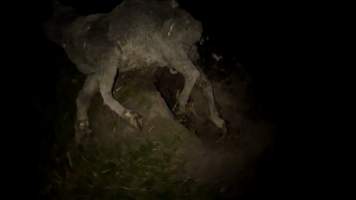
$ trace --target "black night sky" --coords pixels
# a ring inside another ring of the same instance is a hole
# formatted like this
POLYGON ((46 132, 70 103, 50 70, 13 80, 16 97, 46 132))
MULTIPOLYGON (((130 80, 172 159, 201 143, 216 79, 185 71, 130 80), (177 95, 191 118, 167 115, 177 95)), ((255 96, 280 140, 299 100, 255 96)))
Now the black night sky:
MULTIPOLYGON (((295 155, 303 153, 295 148, 301 137, 298 127, 292 128, 291 124, 295 125, 297 119, 300 123, 304 123, 298 114, 292 115, 289 113, 300 113, 301 103, 305 96, 298 95, 302 92, 297 88, 306 82, 298 82, 298 75, 306 73, 309 69, 299 60, 309 58, 311 49, 306 47, 306 36, 310 28, 301 28, 302 21, 306 21, 305 16, 309 11, 308 4, 286 4, 282 3, 233 1, 179 0, 180 5, 191 13, 194 17, 202 22, 204 27, 204 34, 210 36, 209 46, 228 60, 235 60, 245 67, 253 82, 251 91, 259 114, 275 122, 277 126, 275 144, 271 154, 261 161, 260 167, 253 187, 246 192, 243 199, 269 198, 274 199, 290 199, 294 197, 305 197, 301 194, 312 191, 312 181, 308 181, 308 175, 313 170, 295 155)), ((37 167, 43 158, 39 157, 39 152, 47 151, 42 143, 49 133, 54 131, 53 122, 56 118, 56 106, 59 100, 55 92, 56 85, 61 75, 60 70, 51 66, 54 60, 58 59, 58 54, 62 53, 60 49, 46 40, 42 27, 43 22, 51 15, 51 1, 40 0, 24 8, 23 16, 17 24, 24 24, 18 27, 23 47, 16 49, 25 55, 20 61, 21 71, 21 82, 16 83, 22 88, 29 88, 21 96, 26 98, 26 115, 22 118, 27 120, 25 136, 19 140, 25 149, 16 154, 35 164, 23 169, 23 165, 18 165, 19 178, 13 178, 14 185, 20 185, 37 197, 39 181, 34 184, 33 180, 40 180, 41 173, 37 167)), ((120 0, 62 0, 63 3, 73 6, 82 14, 87 14, 110 11, 120 0)))

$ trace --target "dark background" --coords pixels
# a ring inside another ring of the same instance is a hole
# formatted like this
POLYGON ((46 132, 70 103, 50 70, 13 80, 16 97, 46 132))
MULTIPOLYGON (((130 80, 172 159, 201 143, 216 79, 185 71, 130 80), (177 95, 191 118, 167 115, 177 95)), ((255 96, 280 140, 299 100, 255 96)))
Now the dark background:
MULTIPOLYGON (((180 4, 189 11, 198 19, 202 21, 206 32, 211 38, 211 45, 220 53, 227 57, 235 56, 237 61, 243 65, 253 80, 253 93, 255 97, 257 106, 262 114, 271 119, 277 124, 276 143, 272 154, 262 161, 254 187, 246 193, 245 199, 266 198, 288 199, 315 195, 319 195, 319 182, 325 178, 322 173, 322 169, 313 164, 320 154, 310 152, 307 140, 314 136, 308 133, 315 130, 306 129, 309 116, 305 113, 305 101, 309 100, 305 90, 313 64, 310 58, 315 56, 314 49, 318 39, 313 30, 323 21, 318 18, 311 18, 316 9, 309 3, 265 3, 222 0, 218 1, 190 0, 180 0, 180 4)), ((54 91, 59 75, 59 70, 50 66, 60 49, 47 41, 42 30, 42 24, 51 14, 51 1, 39 0, 35 2, 23 4, 7 18, 15 20, 8 26, 16 40, 10 43, 15 56, 11 59, 13 63, 11 67, 12 75, 8 77, 15 88, 15 100, 19 101, 18 111, 10 107, 11 117, 16 122, 12 127, 13 132, 6 151, 12 151, 10 167, 16 171, 9 174, 8 185, 14 186, 15 190, 11 195, 37 196, 39 175, 38 166, 40 158, 41 145, 42 138, 53 131, 52 123, 55 118, 54 111, 58 100, 54 91)), ((118 2, 114 0, 67 0, 62 2, 72 5, 84 14, 109 11, 118 2)))

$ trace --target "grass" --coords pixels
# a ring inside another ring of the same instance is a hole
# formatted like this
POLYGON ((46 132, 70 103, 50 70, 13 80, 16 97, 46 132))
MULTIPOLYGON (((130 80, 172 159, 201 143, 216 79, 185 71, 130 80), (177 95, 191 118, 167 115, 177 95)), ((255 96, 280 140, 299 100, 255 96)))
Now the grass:
MULTIPOLYGON (((70 87, 59 87, 58 95, 68 97, 58 105, 58 112, 55 129, 54 146, 51 150, 49 162, 46 166, 45 173, 45 180, 41 188, 41 199, 47 199, 62 200, 97 199, 104 200, 109 199, 128 200, 135 199, 139 200, 162 199, 197 199, 201 200, 218 199, 218 193, 213 188, 198 182, 185 174, 184 169, 185 162, 177 152, 183 140, 179 134, 162 134, 162 137, 133 139, 119 141, 109 145, 104 145, 99 142, 86 145, 80 148, 71 145, 73 134, 73 127, 74 119, 73 114, 75 98, 76 93, 79 88, 79 83, 72 84, 67 80, 63 80, 62 85, 70 84, 70 87)), ((161 121, 161 130, 169 130, 173 127, 165 127, 164 121, 161 121)))
POLYGON ((50 199, 146 199, 212 199, 215 195, 207 186, 203 185, 184 175, 184 161, 175 153, 181 141, 178 137, 172 137, 172 140, 166 140, 157 141, 146 139, 134 145, 123 142, 117 144, 109 147, 94 143, 81 148, 72 148, 61 156, 61 167, 55 167, 48 172, 49 182, 43 191, 43 195, 50 199))

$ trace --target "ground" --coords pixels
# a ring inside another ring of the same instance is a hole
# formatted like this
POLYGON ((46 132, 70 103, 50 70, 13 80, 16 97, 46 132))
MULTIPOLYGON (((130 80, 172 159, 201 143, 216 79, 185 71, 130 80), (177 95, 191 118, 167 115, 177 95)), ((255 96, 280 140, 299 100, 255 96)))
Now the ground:
POLYGON ((63 61, 58 63, 63 69, 58 83, 57 94, 60 99, 55 135, 51 137, 52 145, 43 166, 44 177, 42 181, 41 193, 42 199, 233 199, 243 193, 253 179, 256 163, 266 152, 272 143, 272 123, 256 116, 248 94, 248 80, 239 65, 234 66, 234 71, 224 72, 217 62, 201 62, 214 88, 218 108, 228 125, 228 133, 223 138, 221 130, 215 127, 208 119, 207 102, 203 95, 198 82, 192 93, 185 116, 177 116, 171 111, 176 102, 176 94, 183 86, 183 77, 179 74, 172 74, 166 68, 151 68, 119 74, 114 89, 114 96, 125 106, 142 114, 145 120, 142 132, 138 131, 128 125, 104 105, 99 94, 94 99, 89 111, 93 133, 83 145, 77 146, 74 142, 75 99, 85 77, 81 75, 63 54, 63 61))

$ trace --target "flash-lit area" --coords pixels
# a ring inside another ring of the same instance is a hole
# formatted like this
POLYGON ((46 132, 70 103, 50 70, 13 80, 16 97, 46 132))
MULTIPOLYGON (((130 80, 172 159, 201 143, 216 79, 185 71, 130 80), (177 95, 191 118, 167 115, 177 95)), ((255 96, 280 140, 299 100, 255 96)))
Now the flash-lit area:
POLYGON ((274 16, 260 5, 249 5, 237 2, 235 6, 227 1, 177 0, 49 0, 38 9, 38 38, 38 67, 33 74, 40 74, 34 82, 36 89, 31 93, 30 104, 38 120, 40 140, 37 187, 39 199, 63 200, 80 199, 106 200, 187 199, 201 200, 230 199, 257 199, 274 196, 278 190, 272 182, 282 179, 274 175, 280 168, 276 164, 280 110, 275 109, 283 99, 279 99, 275 88, 281 78, 276 75, 277 56, 270 48, 281 32, 275 33, 274 16))

